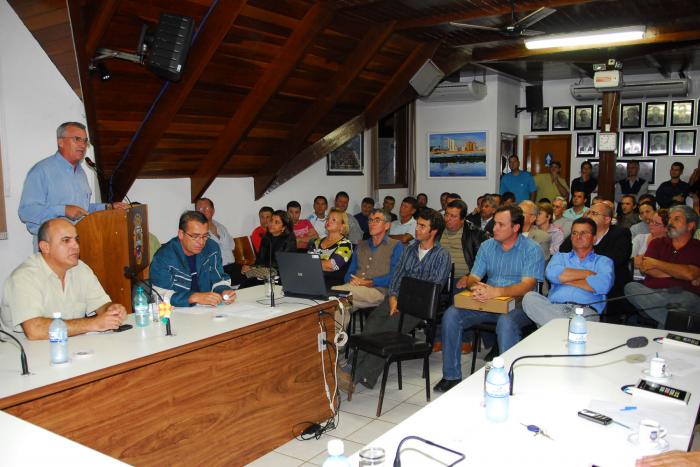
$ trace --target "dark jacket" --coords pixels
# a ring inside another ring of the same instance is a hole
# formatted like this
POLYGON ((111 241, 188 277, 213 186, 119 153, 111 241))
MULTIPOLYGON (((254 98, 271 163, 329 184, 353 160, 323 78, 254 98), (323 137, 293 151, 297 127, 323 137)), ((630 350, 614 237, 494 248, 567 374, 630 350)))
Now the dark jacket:
MULTIPOLYGON (((474 213, 466 216, 466 221, 472 223, 476 228, 480 228, 482 220, 478 213, 474 213)), ((494 218, 492 217, 483 230, 487 235, 488 238, 492 238, 493 234, 494 218)))
POLYGON ((269 266, 271 261, 273 267, 277 267, 276 253, 279 251, 286 252, 297 252, 296 238, 292 232, 292 234, 284 233, 276 237, 273 236, 268 232, 262 239, 259 252, 257 253, 255 264, 259 266, 269 266), (272 245, 272 254, 270 258, 270 245, 272 245))
MULTIPOLYGON (((466 219, 464 222, 462 237, 461 239, 462 249, 466 263, 471 271, 472 268, 481 243, 489 238, 488 234, 466 219)), ((441 236, 436 240, 439 241, 441 236)))

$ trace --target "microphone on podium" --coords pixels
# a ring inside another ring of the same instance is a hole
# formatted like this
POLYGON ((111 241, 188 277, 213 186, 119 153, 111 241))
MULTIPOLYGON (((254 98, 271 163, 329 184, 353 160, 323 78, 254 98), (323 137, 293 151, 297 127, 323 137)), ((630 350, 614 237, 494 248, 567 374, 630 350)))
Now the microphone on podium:
POLYGON ((160 302, 165 302, 162 296, 153 286, 142 280, 138 278, 130 266, 125 266, 123 271, 125 276, 140 285, 144 287, 149 291, 150 295, 154 294, 162 301, 160 302))
MULTIPOLYGON (((100 181, 101 182, 109 180, 90 157, 86 156, 84 159, 85 163, 96 173, 100 181)), ((130 206, 133 204, 126 194, 124 196, 130 206)))
POLYGON ((5 334, 16 342, 19 347, 20 351, 20 359, 22 370, 22 375, 30 375, 28 368, 27 357, 24 348, 18 339, 17 339, 12 335, 4 330, 0 329, 0 333, 5 334))
POLYGON ((607 353, 622 347, 638 348, 645 347, 648 343, 648 339, 643 336, 638 336, 629 339, 624 343, 606 350, 600 352, 588 354, 580 354, 576 355, 568 354, 556 354, 534 355, 527 355, 516 358, 511 364, 509 369, 510 389, 510 395, 513 395, 514 377, 514 365, 520 360, 532 358, 547 358, 570 357, 591 357, 607 353))

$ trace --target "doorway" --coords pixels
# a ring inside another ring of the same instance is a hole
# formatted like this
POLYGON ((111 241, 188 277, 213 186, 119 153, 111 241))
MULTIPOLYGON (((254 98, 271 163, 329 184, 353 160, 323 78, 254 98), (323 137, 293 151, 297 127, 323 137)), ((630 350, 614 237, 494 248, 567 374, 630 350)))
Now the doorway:
POLYGON ((524 136, 523 142, 524 168, 530 172, 533 176, 542 173, 549 173, 548 162, 557 161, 561 163, 561 170, 560 174, 563 179, 567 181, 567 186, 570 186, 571 142, 571 134, 563 134, 559 135, 544 135, 524 136))

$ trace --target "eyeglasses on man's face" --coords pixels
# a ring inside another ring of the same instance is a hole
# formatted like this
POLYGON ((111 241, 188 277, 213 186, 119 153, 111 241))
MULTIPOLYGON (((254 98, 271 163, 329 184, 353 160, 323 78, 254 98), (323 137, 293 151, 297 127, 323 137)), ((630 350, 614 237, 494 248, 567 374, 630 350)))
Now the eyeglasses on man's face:
POLYGON ((70 139, 77 144, 84 144, 89 147, 90 143, 90 142, 88 138, 84 138, 79 136, 64 136, 60 138, 66 139, 70 139))
POLYGON ((194 241, 198 242, 202 241, 205 242, 210 238, 210 234, 201 234, 203 235, 196 234, 194 235, 189 233, 185 231, 182 232, 194 241))

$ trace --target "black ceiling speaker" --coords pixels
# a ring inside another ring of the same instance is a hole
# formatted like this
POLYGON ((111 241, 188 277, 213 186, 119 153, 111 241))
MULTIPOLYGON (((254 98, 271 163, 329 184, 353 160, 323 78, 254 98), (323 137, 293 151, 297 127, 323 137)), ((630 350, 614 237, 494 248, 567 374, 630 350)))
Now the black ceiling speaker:
POLYGON ((525 88, 526 100, 526 110, 531 113, 542 110, 543 106, 543 90, 542 85, 537 85, 533 86, 528 86, 525 88))
POLYGON ((191 44, 194 30, 194 20, 189 17, 166 13, 161 13, 158 25, 152 34, 143 29, 139 48, 146 47, 146 64, 148 68, 161 78, 171 81, 179 81, 182 75, 191 44))

